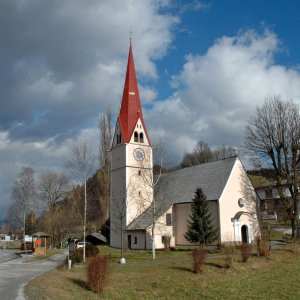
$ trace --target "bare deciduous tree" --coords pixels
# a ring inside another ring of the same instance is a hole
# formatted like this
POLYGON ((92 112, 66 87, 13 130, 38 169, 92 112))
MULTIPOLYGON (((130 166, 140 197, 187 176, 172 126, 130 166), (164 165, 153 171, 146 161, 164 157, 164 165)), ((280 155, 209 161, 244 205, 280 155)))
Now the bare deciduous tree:
POLYGON ((56 230, 57 226, 56 227, 57 219, 57 213, 56 209, 57 205, 66 195, 69 188, 69 181, 67 177, 62 174, 57 173, 49 171, 47 171, 42 174, 39 177, 37 185, 40 200, 47 204, 49 211, 47 215, 48 219, 47 224, 47 230, 51 235, 51 246, 53 246, 55 240, 57 240, 56 235, 58 231, 56 230))
POLYGON ((82 215, 83 233, 83 240, 84 244, 83 251, 83 260, 85 263, 86 255, 85 243, 86 237, 87 211, 87 205, 88 201, 87 196, 87 179, 91 176, 94 169, 95 156, 91 143, 86 140, 81 140, 78 144, 73 150, 72 153, 68 159, 66 165, 66 167, 75 180, 79 181, 84 187, 84 207, 82 215))
POLYGON ((237 151, 235 147, 223 145, 222 145, 217 148, 217 149, 213 151, 213 155, 215 160, 218 160, 227 158, 231 156, 237 155, 237 151))
POLYGON ((299 203, 299 184, 298 171, 300 143, 300 120, 299 107, 292 101, 285 102, 278 96, 267 97, 262 107, 257 108, 255 114, 249 123, 246 129, 245 142, 247 148, 257 164, 261 166, 272 166, 276 180, 278 193, 292 224, 292 237, 299 236, 298 227, 299 203), (287 184, 289 194, 286 193, 283 183, 287 184))
POLYGON ((194 165, 198 165, 204 163, 227 158, 231 156, 237 155, 237 151, 236 151, 235 147, 223 145, 220 146, 215 149, 211 149, 208 144, 202 141, 199 141, 196 146, 192 152, 187 152, 185 153, 183 158, 181 164, 180 164, 182 168, 189 167, 194 165))
POLYGON ((10 212, 10 217, 15 219, 17 224, 22 224, 23 230, 25 250, 26 250, 26 243, 25 239, 26 231, 26 216, 32 211, 36 196, 34 179, 33 175, 34 175, 32 168, 28 167, 23 167, 13 185, 12 190, 11 196, 13 200, 12 207, 9 212, 10 212))
POLYGON ((183 168, 192 166, 211 161, 213 160, 213 153, 208 144, 202 141, 199 141, 193 151, 193 152, 190 153, 186 152, 181 163, 181 167, 183 168))
POLYGON ((110 213, 111 213, 110 221, 110 225, 111 235, 116 234, 120 236, 120 250, 121 248, 120 257, 120 261, 124 259, 124 243, 125 243, 124 239, 126 228, 126 218, 128 206, 128 201, 126 201, 126 195, 130 194, 129 193, 127 189, 126 192, 122 194, 118 195, 116 195, 117 197, 112 199, 112 204, 110 213))
POLYGON ((241 186, 241 190, 243 197, 242 201, 245 208, 245 211, 249 212, 252 218, 251 219, 251 226, 252 234, 255 238, 260 237, 261 233, 261 229, 262 227, 260 209, 259 204, 259 200, 254 188, 247 174, 248 173, 242 171, 240 174, 241 174, 240 181, 241 186))
POLYGON ((58 246, 62 247, 63 242, 72 234, 76 234, 78 229, 82 223, 78 214, 75 206, 72 199, 68 197, 58 203, 55 207, 51 213, 49 210, 43 212, 39 218, 38 221, 37 227, 42 231, 46 229, 51 228, 53 235, 53 243, 58 246))
POLYGON ((112 114, 111 109, 112 108, 108 107, 106 113, 101 115, 99 120, 100 142, 99 152, 100 176, 100 182, 102 189, 102 210, 104 215, 104 219, 109 219, 109 210, 110 188, 110 165, 109 148, 110 150, 113 135, 112 118, 112 114))
POLYGON ((40 199, 45 202, 47 206, 50 211, 54 209, 58 202, 62 200, 66 195, 66 194, 69 189, 69 180, 65 175, 49 171, 46 171, 39 176, 37 184, 37 191, 38 189, 40 199))

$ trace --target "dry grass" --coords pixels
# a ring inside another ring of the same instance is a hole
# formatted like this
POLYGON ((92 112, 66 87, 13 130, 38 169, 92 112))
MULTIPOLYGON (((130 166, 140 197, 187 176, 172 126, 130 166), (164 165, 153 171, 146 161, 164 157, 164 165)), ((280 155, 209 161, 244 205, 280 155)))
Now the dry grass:
POLYGON ((3 248, 5 246, 6 249, 15 249, 19 250, 21 246, 21 242, 20 240, 16 240, 14 241, 0 241, 0 248, 3 248))
MULTIPOLYGON (((142 261, 125 265, 113 264, 109 281, 100 299, 103 299, 201 299, 300 299, 299 273, 300 269, 300 256, 284 250, 280 251, 273 250, 272 259, 268 260, 254 256, 246 265, 236 258, 234 268, 228 269, 223 268, 223 257, 208 255, 201 274, 195 276, 190 267, 192 259, 187 252, 174 262, 168 261, 158 261, 154 263, 147 261, 142 261), (188 260, 183 261, 184 257, 188 260)), ((82 268, 76 268, 70 271, 61 271, 53 270, 33 280, 27 287, 27 293, 30 299, 99 299, 99 295, 92 292, 86 285, 86 270, 82 268)))

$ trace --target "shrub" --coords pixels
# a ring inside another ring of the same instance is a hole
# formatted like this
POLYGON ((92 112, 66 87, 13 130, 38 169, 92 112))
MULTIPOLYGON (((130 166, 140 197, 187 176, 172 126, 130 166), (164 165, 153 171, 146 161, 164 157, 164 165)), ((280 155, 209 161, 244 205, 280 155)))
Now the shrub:
POLYGON ((207 250, 203 248, 196 248, 192 250, 193 264, 193 272, 197 274, 202 272, 205 259, 206 259, 207 254, 207 250))
POLYGON ((93 257, 98 255, 99 254, 99 250, 96 246, 91 244, 87 244, 86 247, 86 257, 93 257))
POLYGON ((165 252, 170 252, 170 245, 171 237, 169 236, 162 236, 162 241, 164 245, 164 248, 165 252))
POLYGON ((243 263, 244 262, 247 262, 250 257, 251 253, 251 246, 248 244, 244 243, 239 246, 239 247, 242 258, 243 263))
POLYGON ((257 237, 256 239, 257 247, 257 252, 258 256, 270 257, 270 246, 269 242, 265 240, 260 238, 261 237, 257 237))
POLYGON ((75 252, 74 252, 72 256, 70 256, 71 261, 72 259, 72 265, 75 263, 81 263, 83 259, 83 256, 81 252, 77 251, 75 252))
POLYGON ((233 244, 227 244, 223 247, 222 251, 224 255, 224 267, 227 268, 233 268, 234 266, 234 259, 235 245, 233 244))
POLYGON ((109 274, 109 263, 107 257, 103 256, 96 256, 91 258, 88 264, 87 269, 87 286, 93 291, 97 293, 102 293, 107 282, 109 274))

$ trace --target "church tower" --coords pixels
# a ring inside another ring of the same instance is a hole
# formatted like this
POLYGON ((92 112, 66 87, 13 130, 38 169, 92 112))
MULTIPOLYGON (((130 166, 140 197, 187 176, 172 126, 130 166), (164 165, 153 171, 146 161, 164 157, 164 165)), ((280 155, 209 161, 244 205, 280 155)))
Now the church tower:
POLYGON ((140 100, 132 50, 131 39, 130 44, 125 82, 121 106, 117 121, 111 149, 111 185, 110 208, 110 244, 111 246, 120 248, 122 239, 124 247, 131 247, 131 236, 126 233, 127 226, 150 206, 153 198, 152 180, 152 152, 151 143, 146 128, 143 116, 142 107, 140 100))

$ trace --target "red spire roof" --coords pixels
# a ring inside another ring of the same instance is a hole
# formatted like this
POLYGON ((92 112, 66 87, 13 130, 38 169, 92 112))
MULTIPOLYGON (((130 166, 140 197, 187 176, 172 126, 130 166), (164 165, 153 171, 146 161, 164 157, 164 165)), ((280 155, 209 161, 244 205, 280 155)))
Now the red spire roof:
POLYGON ((137 82, 135 69, 133 56, 131 42, 130 44, 127 68, 125 81, 122 100, 121 107, 118 119, 123 139, 125 143, 129 143, 137 122, 139 118, 140 118, 149 143, 150 143, 144 122, 141 103, 140 100, 138 86, 137 82))

